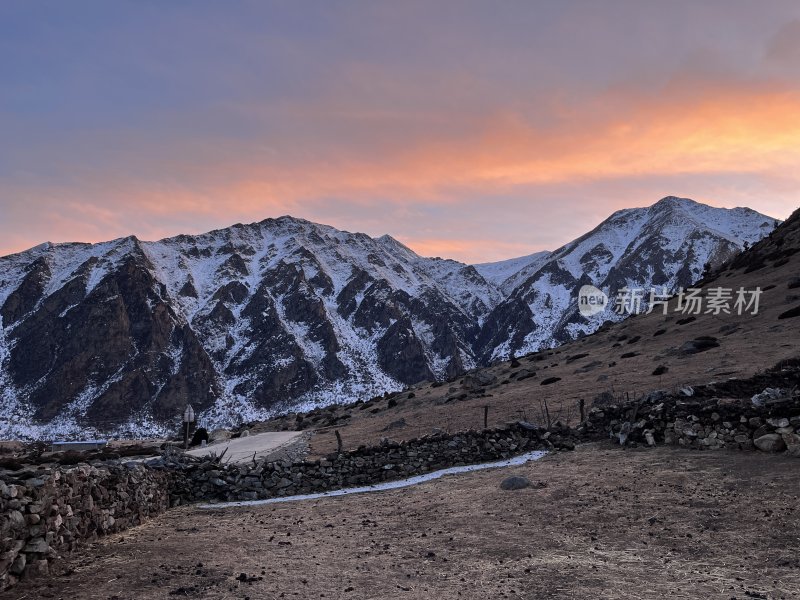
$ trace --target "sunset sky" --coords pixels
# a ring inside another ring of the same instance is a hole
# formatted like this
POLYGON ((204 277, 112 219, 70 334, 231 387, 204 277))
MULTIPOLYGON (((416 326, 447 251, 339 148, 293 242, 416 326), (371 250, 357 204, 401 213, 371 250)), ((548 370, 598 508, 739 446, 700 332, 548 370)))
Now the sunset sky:
POLYGON ((651 204, 666 195, 679 195, 718 206, 747 206, 782 219, 800 204, 800 1, 499 0, 210 2, 157 0, 38 1, 0 0, 0 256, 47 241, 99 241, 132 234, 148 240, 288 214, 371 235, 391 234, 421 254, 481 263, 552 249, 584 233, 616 209, 651 204))

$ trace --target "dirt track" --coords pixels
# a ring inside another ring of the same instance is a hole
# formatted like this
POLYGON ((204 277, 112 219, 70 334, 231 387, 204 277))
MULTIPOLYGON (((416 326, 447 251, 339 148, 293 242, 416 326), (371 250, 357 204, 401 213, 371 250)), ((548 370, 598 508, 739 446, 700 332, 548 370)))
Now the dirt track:
POLYGON ((67 598, 145 600, 160 598, 437 598, 800 598, 800 462, 757 453, 701 452, 667 449, 629 451, 594 445, 523 466, 452 477, 402 490, 262 507, 223 510, 177 509, 137 529, 101 541, 60 565, 67 573, 46 583, 22 585, 1 598, 67 598), (546 487, 509 492, 499 490, 499 481, 513 473, 546 483, 546 487))
POLYGON ((281 448, 291 444, 300 438, 302 434, 298 432, 266 432, 241 438, 231 439, 212 444, 205 447, 188 450, 188 454, 198 457, 208 456, 214 454, 218 456, 224 452, 226 462, 237 463, 248 462, 253 459, 259 459, 274 453, 281 448))

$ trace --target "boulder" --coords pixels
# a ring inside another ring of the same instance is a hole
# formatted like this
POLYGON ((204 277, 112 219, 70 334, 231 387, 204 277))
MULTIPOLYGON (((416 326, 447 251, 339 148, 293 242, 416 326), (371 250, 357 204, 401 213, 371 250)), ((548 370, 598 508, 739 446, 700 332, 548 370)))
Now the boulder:
POLYGON ((33 539, 28 542, 24 548, 24 553, 32 553, 45 554, 50 551, 50 547, 43 537, 39 537, 33 539))
POLYGON ((778 388, 767 388, 760 393, 752 396, 751 401, 752 405, 756 407, 761 407, 770 402, 781 398, 784 393, 782 389, 778 388))
POLYGON ((677 350, 681 354, 688 355, 697 354, 720 346, 717 338, 709 336, 702 336, 686 342, 677 350))
POLYGON ((794 433, 782 435, 782 439, 786 445, 787 449, 787 455, 798 458, 800 458, 800 435, 794 433))
POLYGON ((500 486, 502 490, 517 490, 526 488, 531 486, 531 482, 527 478, 519 476, 512 476, 503 480, 500 486))
POLYGON ((47 559, 41 559, 39 560, 35 560, 28 564, 25 570, 25 579, 33 579, 49 576, 49 565, 47 559))
POLYGON ((763 435, 754 441, 755 446, 759 449, 766 452, 778 452, 782 451, 787 447, 780 435, 772 433, 770 434, 763 435))
POLYGON ((757 439, 767 435, 773 433, 773 428, 767 425, 763 425, 754 431, 753 435, 753 439, 757 439))
POLYGON ((484 387, 496 383, 497 377, 489 373, 483 372, 477 372, 464 376, 463 383, 464 387, 468 389, 472 389, 484 387))
POLYGON ((387 426, 382 429, 382 431, 387 431, 404 428, 407 424, 405 418, 400 418, 400 419, 390 422, 387 426))
POLYGON ((20 576, 23 574, 26 566, 26 554, 19 554, 15 559, 9 570, 13 575, 20 576))
POLYGON ((17 531, 22 530, 25 526, 25 517, 20 511, 16 510, 11 510, 7 515, 9 525, 12 530, 17 531))
POLYGON ((223 429, 216 429, 210 433, 209 440, 212 443, 231 439, 232 435, 230 431, 223 429))

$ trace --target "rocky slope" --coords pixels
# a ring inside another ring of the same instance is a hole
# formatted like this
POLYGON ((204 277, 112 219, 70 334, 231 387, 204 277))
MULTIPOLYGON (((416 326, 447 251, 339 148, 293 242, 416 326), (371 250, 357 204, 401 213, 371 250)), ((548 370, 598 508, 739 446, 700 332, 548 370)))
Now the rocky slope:
POLYGON ((586 235, 556 251, 494 265, 468 266, 452 260, 422 258, 389 236, 373 238, 287 217, 190 236, 147 242, 131 237, 100 244, 46 244, 0 260, 0 437, 49 436, 88 431, 133 435, 159 430, 190 401, 210 425, 256 419, 288 405, 306 405, 373 395, 423 380, 446 378, 508 354, 550 345, 596 328, 603 320, 581 321, 575 310, 573 295, 581 282, 592 282, 612 292, 623 285, 686 285, 698 276, 705 262, 720 262, 771 231, 776 221, 747 209, 714 209, 686 200, 666 198, 650 208, 620 211, 586 235))

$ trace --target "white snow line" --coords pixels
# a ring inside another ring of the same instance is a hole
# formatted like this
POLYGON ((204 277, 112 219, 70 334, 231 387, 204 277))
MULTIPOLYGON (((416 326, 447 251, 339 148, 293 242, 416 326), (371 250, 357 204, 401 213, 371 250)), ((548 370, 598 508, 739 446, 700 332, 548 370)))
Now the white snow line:
POLYGON ((356 487, 317 493, 272 498, 260 500, 227 502, 197 505, 202 509, 213 509, 254 506, 308 500, 396 489, 408 487, 449 475, 503 467, 521 465, 531 461, 538 460, 547 454, 547 451, 533 451, 512 458, 499 461, 452 467, 405 479, 385 482, 368 486, 356 487))

